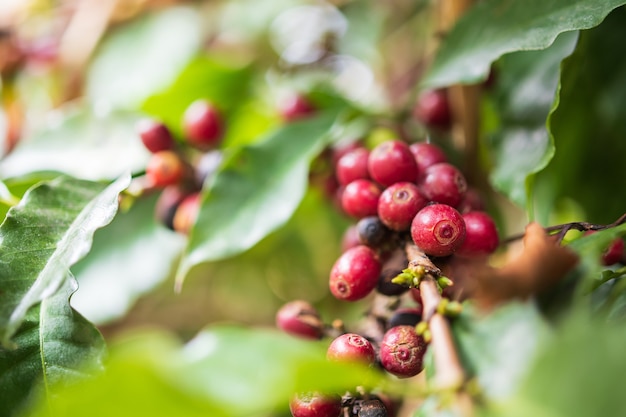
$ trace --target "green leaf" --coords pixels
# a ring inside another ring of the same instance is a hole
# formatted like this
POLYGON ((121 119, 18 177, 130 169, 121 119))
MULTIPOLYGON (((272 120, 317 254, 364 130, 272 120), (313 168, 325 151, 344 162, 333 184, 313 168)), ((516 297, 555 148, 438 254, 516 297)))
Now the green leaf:
POLYGON ((493 185, 500 191, 504 193, 513 201, 523 207, 530 201, 529 194, 533 175, 545 167, 554 153, 554 148, 545 125, 554 101, 559 79, 559 66, 561 61, 573 51, 578 38, 577 33, 567 33, 562 35, 548 48, 542 51, 520 52, 504 56, 498 63, 498 79, 494 96, 495 106, 500 114, 501 128, 494 136, 489 144, 494 165, 490 178, 493 185))
POLYGON ((626 211, 623 199, 615 197, 623 187, 623 180, 626 176, 626 167, 623 156, 626 151, 626 47, 621 40, 626 38, 626 9, 620 8, 609 15, 602 25, 581 34, 580 40, 574 53, 563 62, 559 104, 550 117, 548 125, 555 142, 556 152, 550 164, 537 178, 537 184, 541 189, 536 202, 538 210, 549 211, 559 202, 566 199, 575 201, 585 213, 585 220, 595 223, 610 223, 626 211))
POLYGON ((173 274, 176 262, 184 245, 184 237, 167 229, 156 220, 154 215, 156 195, 149 198, 143 198, 136 202, 129 211, 119 213, 107 227, 97 231, 94 236, 93 247, 88 256, 71 268, 80 285, 80 289, 72 299, 72 305, 88 319, 98 325, 122 317, 139 297, 153 289, 173 274))
MULTIPOLYGON (((153 417, 191 416, 238 416, 265 415, 271 412, 288 412, 288 402, 294 393, 315 390, 342 393, 359 385, 370 387, 382 380, 381 374, 369 368, 329 362, 325 357, 328 342, 315 342, 299 340, 276 331, 223 326, 214 326, 203 331, 182 348, 170 335, 159 333, 132 334, 111 346, 107 372, 89 381, 69 387, 64 393, 54 398, 50 405, 57 417, 83 416, 87 415, 95 417, 115 415, 119 417, 149 415, 153 417)), ((32 415, 46 415, 47 411, 42 405, 32 415)))
POLYGON ((431 88, 459 83, 472 83, 486 79, 491 63, 506 53, 519 51, 544 49, 551 45, 560 33, 570 31, 590 28, 597 25, 614 9, 626 3, 624 0, 554 0, 550 1, 536 0, 519 1, 515 0, 489 0, 479 2, 464 15, 447 35, 436 56, 432 65, 422 81, 422 86, 431 88))
POLYGON ((337 114, 323 114, 311 119, 286 125, 259 142, 240 148, 227 157, 220 170, 215 176, 203 197, 197 222, 191 232, 185 254, 178 272, 178 285, 182 284, 185 274, 195 265, 236 255, 250 248, 286 222, 297 208, 307 189, 308 170, 310 161, 322 148, 328 139, 331 126, 337 114))
POLYGON ((155 93, 167 87, 200 49, 203 35, 202 21, 197 10, 187 7, 169 7, 164 10, 146 15, 114 30, 103 42, 97 51, 87 74, 86 93, 89 99, 95 103, 116 108, 136 108, 146 99, 155 93))
POLYGON ((108 186, 96 183, 64 177, 41 183, 29 190, 19 204, 10 209, 0 229, 0 331, 2 345, 9 346, 11 338, 23 322, 30 308, 50 297, 64 285, 70 266, 86 255, 90 249, 95 230, 108 224, 116 213, 118 205, 118 194, 129 185, 129 176, 124 176, 108 186))
POLYGON ((510 303, 502 306, 485 316, 467 306, 461 316, 452 323, 453 334, 465 369, 476 378, 484 393, 489 399, 502 399, 514 393, 533 359, 538 348, 548 335, 548 329, 546 323, 532 302, 510 303))
POLYGON ((0 161, 0 176, 4 178, 22 176, 38 171, 56 171, 84 179, 94 180, 113 179, 128 171, 135 172, 144 170, 150 154, 144 147, 135 132, 135 127, 139 114, 125 112, 99 113, 83 105, 70 105, 60 110, 47 126, 20 141, 17 147, 4 159, 0 161))
POLYGON ((46 404, 63 386, 81 381, 102 370, 105 351, 105 342, 95 327, 69 306, 69 298, 77 288, 77 283, 70 275, 61 284, 61 288, 52 296, 43 300, 41 304, 29 310, 22 325, 13 338, 16 347, 12 349, 0 347, 0 403, 3 407, 2 416, 15 415, 39 395, 46 404))

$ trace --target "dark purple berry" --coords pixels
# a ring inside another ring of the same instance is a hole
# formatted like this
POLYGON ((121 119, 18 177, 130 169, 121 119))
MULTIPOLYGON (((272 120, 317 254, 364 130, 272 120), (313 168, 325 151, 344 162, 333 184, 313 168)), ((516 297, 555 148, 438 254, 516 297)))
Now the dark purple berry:
POLYGON ((179 205, 188 194, 189 193, 185 191, 178 186, 174 185, 172 186, 168 186, 164 188, 159 196, 155 205, 155 218, 169 229, 174 230, 173 221, 176 211, 179 205))
POLYGON ((414 183, 408 182, 398 182, 386 188, 382 193, 378 202, 378 216, 382 222, 389 228, 396 231, 403 231, 409 229, 412 221, 418 211, 425 207, 428 202, 422 195, 418 187, 414 183))
POLYGON ((376 286, 381 270, 381 264, 375 252, 370 248, 363 245, 359 245, 343 253, 336 261, 331 270, 329 282, 330 292, 337 298, 341 300, 354 301, 361 299, 368 295, 376 286))
POLYGON ((377 215, 378 203, 381 191, 377 184, 371 181, 363 179, 358 179, 346 185, 341 194, 341 202, 342 208, 346 214, 356 218, 361 218, 369 216, 373 216, 377 215))
POLYGON ((497 248, 499 244, 499 239, 497 229, 494 221, 487 213, 479 211, 474 211, 462 215, 465 223, 466 234, 463 242, 456 252, 456 255, 466 257, 478 257, 492 254, 497 248))
POLYGON ((369 340, 362 336, 354 333, 347 333, 337 337, 332 341, 327 350, 327 358, 332 361, 352 363, 360 363, 368 365, 372 364, 376 359, 376 354, 373 346, 369 340))
POLYGON ((174 140, 168 128, 162 123, 152 119, 143 119, 137 123, 137 131, 144 146, 152 153, 172 149, 174 145, 174 140))
POLYGON ((413 111, 414 117, 425 125, 430 127, 447 128, 450 126, 452 120, 451 113, 446 91, 442 89, 424 91, 419 97, 413 111))
POLYGON ((415 244, 428 255, 437 256, 441 257, 450 255, 456 251, 461 245, 465 238, 465 223, 460 213, 452 207, 444 204, 433 204, 427 206, 418 212, 412 223, 411 230, 411 235, 415 244))
POLYGON ((381 364, 385 370, 392 374, 402 378, 411 377, 420 373, 423 368, 423 359, 426 349, 426 344, 423 338, 416 333, 414 326, 401 325, 393 327, 386 332, 381 342, 379 355, 381 364))
POLYGON ((376 288, 377 292, 383 295, 390 296, 397 296, 402 294, 409 290, 408 286, 397 284, 392 282, 393 278, 400 274, 402 271, 398 269, 385 269, 381 274, 378 281, 376 288))
POLYGON ((213 148, 218 145, 221 140, 223 133, 223 124, 221 116, 215 106, 206 100, 200 99, 190 104, 184 112, 183 121, 183 127, 185 135, 190 144, 202 150, 213 148))
POLYGON ((378 248, 390 239, 391 232, 381 221, 377 216, 369 216, 361 219, 357 222, 356 226, 359 242, 372 248, 378 248))
POLYGON ((324 333, 324 325, 317 310, 308 302, 301 300, 296 300, 287 303, 278 310, 276 317, 276 321, 277 327, 289 334, 303 338, 312 339, 319 339, 323 337, 324 333))
POLYGON ((402 325, 415 326, 422 320, 422 316, 423 310, 420 302, 417 307, 409 307, 397 309, 389 319, 389 328, 394 327, 402 325))
POLYGON ((465 178, 461 172, 455 167, 448 163, 438 163, 427 168, 424 173, 419 184, 421 192, 429 200, 455 207, 460 204, 467 189, 467 183, 465 178))
POLYGON ((371 152, 368 161, 368 168, 370 176, 377 182, 385 186, 389 186, 395 183, 404 181, 413 182, 417 181, 418 171, 417 164, 414 157, 407 144, 398 140, 390 140, 382 143, 375 147, 371 152))
POLYGON ((341 185, 346 185, 357 179, 368 179, 370 178, 368 170, 368 160, 370 153, 366 148, 360 147, 350 151, 339 158, 335 167, 337 179, 341 185))
POLYGON ((329 395, 317 393, 308 393, 295 395, 290 402, 290 411, 293 417, 338 417, 342 410, 341 397, 337 395, 329 395))
POLYGON ((377 399, 370 399, 368 400, 363 400, 359 401, 355 409, 357 409, 356 417, 387 417, 388 415, 387 410, 383 402, 377 399))

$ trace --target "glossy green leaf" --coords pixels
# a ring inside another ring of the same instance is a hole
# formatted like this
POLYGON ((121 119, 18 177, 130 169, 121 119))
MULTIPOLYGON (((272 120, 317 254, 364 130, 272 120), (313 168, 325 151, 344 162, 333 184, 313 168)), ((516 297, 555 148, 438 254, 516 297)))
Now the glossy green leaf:
POLYGON ((45 299, 37 306, 29 310, 22 325, 13 337, 14 348, 0 348, 0 392, 1 416, 18 416, 18 411, 28 406, 38 396, 46 403, 64 386, 82 381, 103 369, 105 346, 103 338, 94 326, 69 306, 70 295, 77 289, 77 284, 73 277, 69 276, 60 284, 61 286, 55 294, 45 299))
POLYGON ((129 176, 124 176, 108 186, 103 184, 63 177, 47 182, 40 183, 28 191, 19 204, 10 210, 0 228, 0 288, 0 338, 4 346, 11 346, 11 338, 21 325, 30 308, 50 297, 62 287, 69 271, 69 267, 87 254, 90 249, 94 231, 110 223, 117 210, 119 193, 129 185, 129 176))
POLYGON ((556 203, 565 199, 576 202, 585 213, 585 220, 596 223, 610 223, 626 211, 623 198, 619 198, 626 172, 623 156, 626 152, 626 54, 626 46, 621 40, 626 38, 626 9, 620 8, 614 12, 598 27, 582 33, 576 50, 563 64, 558 106, 549 117, 549 128, 555 140, 556 152, 550 164, 537 178, 537 185, 543 187, 537 201, 538 210, 550 211, 556 203))
POLYGON ((624 0, 554 0, 550 1, 536 0, 519 1, 515 0, 489 0, 479 2, 464 15, 447 35, 436 56, 429 70, 422 81, 422 86, 431 88, 459 83, 472 83, 486 79, 491 63, 506 53, 520 51, 544 49, 551 45, 560 33, 570 31, 590 28, 597 25, 614 9, 626 3, 624 0))
MULTIPOLYGON (((318 390, 341 393, 358 385, 371 386, 382 380, 380 374, 369 368, 329 362, 325 357, 327 342, 303 341, 271 330, 249 329, 238 327, 216 326, 204 330, 182 348, 171 336, 162 333, 136 334, 111 346, 106 373, 82 384, 73 386, 50 402, 56 416, 64 417, 89 415, 95 417, 115 415, 119 417, 145 415, 156 417, 169 417, 173 415, 184 417, 207 416, 239 416, 264 415, 278 411, 287 412, 289 400, 295 392, 318 390)), ((33 415, 46 415, 45 407, 41 407, 33 415)))
POLYGON ((456 343, 465 369, 476 378, 484 393, 489 399, 503 399, 515 392, 538 348, 548 335, 547 325, 532 302, 525 303, 510 303, 502 306, 484 316, 470 308, 466 308, 462 315, 452 325, 456 343))
POLYGON ((97 231, 94 236, 93 245, 90 254, 71 268, 79 283, 80 289, 72 299, 72 305, 88 319, 98 325, 122 317, 139 297, 153 289, 172 275, 184 244, 183 236, 167 229, 156 220, 154 213, 156 196, 141 199, 133 204, 129 211, 119 213, 107 227, 97 231))
POLYGON ((546 120, 553 104, 558 85, 560 62, 571 53, 577 42, 577 33, 565 33, 558 37, 556 41, 547 49, 540 51, 518 52, 504 56, 498 63, 498 77, 494 95, 495 107, 499 113, 501 128, 496 132, 489 145, 494 165, 490 175, 492 184, 516 203, 523 207, 530 201, 529 197, 533 175, 545 167, 554 153, 554 146, 550 139, 546 126, 546 120))
POLYGON ((197 222, 191 232, 185 254, 178 272, 179 285, 192 266, 202 263, 233 256, 250 248, 286 222, 297 208, 307 189, 308 171, 310 160, 327 143, 331 126, 336 118, 335 114, 323 114, 311 119, 286 125, 259 142, 240 148, 229 155, 204 194, 197 222))
POLYGON ((91 101, 100 105, 110 106, 114 108, 136 108, 147 98, 170 85, 174 81, 181 71, 200 49, 203 35, 202 21, 197 11, 187 7, 170 7, 162 11, 151 13, 124 25, 111 32, 98 49, 87 74, 86 87, 86 94, 91 101))
POLYGON ((28 175, 36 171, 56 171, 80 178, 92 180, 114 179, 126 172, 136 172, 144 170, 150 154, 144 147, 135 132, 135 127, 139 114, 126 112, 99 113, 95 110, 82 105, 61 108, 48 125, 21 140, 16 148, 4 159, 0 161, 0 177, 15 177, 28 175))

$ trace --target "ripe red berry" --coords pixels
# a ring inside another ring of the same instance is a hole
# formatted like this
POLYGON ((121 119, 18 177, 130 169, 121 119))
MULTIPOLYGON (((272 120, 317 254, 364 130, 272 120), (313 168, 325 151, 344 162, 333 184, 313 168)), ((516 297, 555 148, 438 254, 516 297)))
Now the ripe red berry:
POLYGON ((368 168, 370 176, 377 182, 385 186, 389 186, 397 182, 405 181, 414 182, 417 180, 418 172, 417 164, 414 157, 407 144, 398 140, 388 140, 378 145, 372 150, 368 159, 368 168))
POLYGON ((195 223, 200 209, 200 193, 196 192, 189 195, 182 200, 175 212, 173 220, 173 227, 175 231, 187 235, 195 223))
POLYGON ((462 173, 455 167, 448 163, 439 163, 431 166, 426 169, 419 184, 421 192, 429 200, 455 207, 460 204, 467 189, 467 183, 462 173))
POLYGON ((413 111, 414 117, 429 127, 446 128, 450 126, 452 118, 446 91, 442 89, 432 90, 423 92, 419 97, 413 111))
POLYGON ((443 204, 433 204, 427 206, 418 212, 412 223, 411 230, 411 235, 414 243, 428 255, 437 256, 448 256, 455 252, 461 245, 465 237, 465 224, 462 216, 457 210, 450 206, 443 204))
POLYGON ((354 333, 348 333, 339 336, 332 341, 327 350, 327 358, 332 361, 343 362, 361 363, 368 365, 373 364, 376 358, 376 354, 373 346, 369 340, 362 336, 354 333))
POLYGON ((316 108, 310 100, 301 94, 294 93, 282 99, 280 103, 279 110, 280 115, 285 121, 290 122, 307 117, 315 113, 316 108))
POLYGON ((418 168, 418 175, 422 175, 426 168, 437 163, 447 162, 447 157, 443 150, 434 144, 425 142, 418 142, 410 145, 409 147, 415 158, 418 168))
POLYGON ((317 310, 308 302, 301 300, 294 300, 283 305, 278 311, 276 317, 276 323, 278 328, 292 335, 303 338, 312 339, 319 339, 323 337, 324 333, 324 325, 317 310))
POLYGON ((329 285, 331 293, 337 298, 341 300, 354 301, 364 298, 376 287, 381 270, 381 264, 375 252, 367 246, 359 245, 343 253, 337 260, 333 266, 330 273, 329 285))
POLYGON ((608 266, 621 262, 624 251, 624 242, 622 238, 616 238, 609 246, 604 252, 602 256, 602 261, 603 265, 608 266))
POLYGON ((137 132, 144 146, 152 153, 172 149, 174 145, 174 140, 168 128, 161 122, 151 119, 143 119, 138 122, 137 127, 137 132))
POLYGON ((366 148, 360 147, 347 152, 339 159, 335 167, 336 172, 336 176, 340 184, 346 185, 357 179, 369 179, 368 164, 368 160, 370 153, 366 148))
POLYGON ((482 196, 479 191, 473 188, 468 187, 461 202, 458 206, 458 211, 463 214, 473 211, 485 211, 485 204, 482 196))
POLYGON ((342 410, 341 397, 338 395, 331 395, 316 393, 296 394, 289 403, 290 411, 293 417, 338 417, 342 410))
POLYGON ((392 374, 402 378, 411 377, 420 373, 423 369, 423 359, 426 349, 426 344, 423 338, 416 333, 414 326, 404 325, 393 327, 386 332, 381 342, 379 355, 380 361, 384 369, 392 374))
POLYGON ((414 183, 408 182, 398 182, 386 188, 382 193, 378 202, 378 215, 381 221, 389 228, 396 231, 401 231, 408 230, 413 219, 419 210, 426 206, 428 200, 423 197, 418 187, 414 183))
POLYGON ((379 196, 380 198, 381 191, 378 185, 371 181, 362 179, 358 179, 346 185, 341 194, 341 206, 345 213, 356 218, 361 218, 369 216, 375 216, 377 213, 379 196))
POLYGON ((215 106, 206 100, 201 99, 195 101, 188 106, 184 113, 183 120, 183 127, 186 138, 193 145, 201 149, 209 149, 214 147, 220 142, 223 132, 223 125, 221 116, 215 106))
POLYGON ((361 242, 359 238, 359 234, 357 228, 355 224, 348 227, 344 232, 341 243, 341 248, 342 252, 346 252, 348 249, 352 248, 361 244, 361 242))
POLYGON ((146 177, 154 187, 163 187, 179 183, 184 177, 186 168, 184 163, 181 159, 174 151, 160 151, 152 155, 146 168, 146 177))
POLYGON ((466 234, 465 239, 461 245, 455 253, 456 255, 466 257, 476 257, 485 256, 493 253, 497 248, 499 244, 499 239, 497 229, 494 221, 487 213, 480 211, 474 211, 462 215, 465 223, 466 234))

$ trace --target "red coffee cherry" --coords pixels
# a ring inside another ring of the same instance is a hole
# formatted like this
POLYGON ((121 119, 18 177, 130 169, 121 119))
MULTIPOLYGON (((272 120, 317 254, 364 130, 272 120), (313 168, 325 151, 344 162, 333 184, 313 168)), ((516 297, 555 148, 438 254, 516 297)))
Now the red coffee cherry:
POLYGON ((448 163, 439 163, 431 166, 426 169, 419 184, 422 194, 429 200, 455 207, 460 204, 467 189, 467 183, 465 178, 461 172, 454 166, 448 163))
POLYGON ((456 255, 464 257, 477 257, 490 255, 496 250, 499 244, 499 237, 495 223, 491 217, 487 213, 479 211, 474 211, 462 215, 465 223, 466 234, 465 239, 461 245, 455 253, 456 255))
POLYGON ((342 411, 341 397, 338 395, 332 395, 316 393, 311 393, 299 394, 293 397, 289 405, 291 413, 293 417, 338 417, 342 411))
POLYGON ((355 301, 364 298, 376 287, 381 270, 381 264, 375 252, 367 246, 359 245, 343 253, 337 260, 333 266, 330 273, 329 285, 331 293, 338 299, 348 301, 355 301))
POLYGON ((200 209, 200 205, 201 201, 199 192, 195 192, 185 197, 179 205, 174 215, 173 222, 173 227, 175 231, 187 235, 195 223, 200 209))
POLYGON ((354 224, 348 227, 344 232, 341 243, 341 252, 345 252, 349 249, 361 244, 358 231, 356 225, 354 224))
POLYGON ((188 106, 183 115, 183 127, 185 135, 190 144, 200 149, 204 150, 216 147, 222 139, 223 131, 223 124, 221 116, 215 106, 207 100, 201 99, 195 101, 188 106))
POLYGON ((450 127, 452 119, 451 114, 450 107, 447 96, 446 91, 442 89, 432 90, 423 92, 419 97, 413 111, 413 114, 415 118, 427 126, 431 127, 444 128, 444 129, 450 127))
POLYGON ((423 338, 416 333, 415 326, 403 325, 393 327, 386 332, 381 342, 379 355, 380 361, 384 369, 390 373, 401 378, 405 378, 414 376, 420 373, 423 369, 423 358, 426 351, 426 344, 423 338))
POLYGON ((183 178, 185 174, 186 168, 184 163, 178 155, 172 151, 160 151, 152 155, 146 168, 146 177, 154 187, 163 187, 179 183, 183 178))
POLYGON ((389 228, 396 231, 401 231, 408 230, 413 219, 419 210, 426 206, 428 200, 423 197, 418 187, 414 183, 408 182, 398 182, 386 188, 382 193, 378 202, 378 215, 381 221, 389 228))
POLYGON ((143 144, 152 154, 160 151, 169 150, 174 147, 174 140, 168 128, 162 123, 153 119, 143 119, 138 122, 137 127, 137 132, 143 144))
POLYGON ((448 162, 447 157, 443 150, 434 144, 425 142, 412 143, 409 148, 413 154, 418 166, 418 174, 421 176, 428 167, 437 163, 448 162))
POLYGON ((473 211, 485 211, 486 207, 482 196, 479 191, 473 188, 468 187, 461 202, 458 206, 458 211, 463 214, 473 211))
POLYGON ((464 241, 466 232, 464 220, 460 213, 452 207, 444 204, 433 204, 427 206, 418 212, 412 223, 411 230, 411 235, 415 244, 427 254, 440 257, 450 255, 456 251, 464 241))
POLYGON ((295 93, 289 95, 281 100, 279 108, 279 112, 281 116, 285 121, 290 122, 310 116, 316 112, 316 108, 310 100, 301 94, 295 93))
POLYGON ((376 359, 376 354, 373 346, 369 340, 362 336, 354 333, 348 333, 339 336, 332 341, 327 350, 327 358, 332 361, 354 363, 360 363, 368 365, 372 364, 376 359))
POLYGON ((362 179, 358 179, 346 185, 341 194, 341 206, 345 213, 356 218, 361 218, 369 216, 375 216, 377 213, 379 196, 380 198, 381 191, 378 185, 371 181, 362 179))
POLYGON ((602 261, 603 265, 608 266, 616 264, 621 262, 625 247, 624 242, 622 238, 616 238, 609 246, 605 251, 602 256, 602 261))
POLYGON ((413 182, 417 180, 418 171, 417 164, 414 157, 407 144, 398 140, 388 140, 375 147, 371 152, 368 161, 368 168, 370 176, 377 182, 385 186, 389 186, 395 183, 404 181, 413 182))
POLYGON ((368 160, 370 153, 366 148, 360 147, 345 154, 338 160, 335 168, 336 172, 336 177, 340 184, 346 185, 355 180, 360 179, 369 179, 368 164, 368 160))
POLYGON ((289 334, 299 337, 309 339, 319 339, 323 337, 324 333, 324 325, 317 310, 308 302, 301 300, 294 300, 283 305, 278 311, 276 317, 276 323, 277 327, 289 334))

